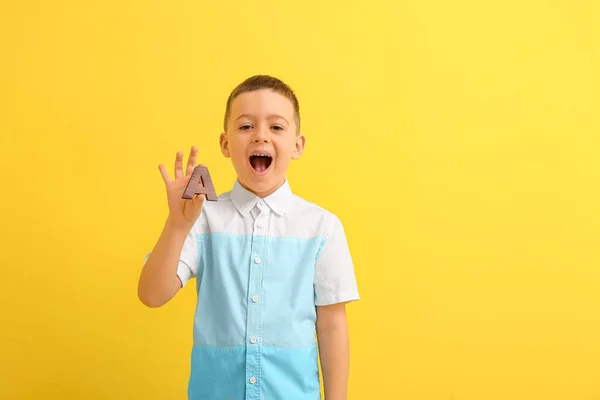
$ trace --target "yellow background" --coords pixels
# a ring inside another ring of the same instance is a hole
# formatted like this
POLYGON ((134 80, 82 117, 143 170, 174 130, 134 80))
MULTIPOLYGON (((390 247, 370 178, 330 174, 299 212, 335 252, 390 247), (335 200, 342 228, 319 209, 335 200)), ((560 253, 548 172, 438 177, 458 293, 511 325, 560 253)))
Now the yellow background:
POLYGON ((235 179, 230 162, 219 154, 218 141, 227 94, 241 80, 255 73, 275 74, 293 86, 299 96, 307 145, 304 157, 293 164, 288 176, 296 193, 337 213, 344 223, 356 265, 362 301, 349 307, 352 347, 350 399, 471 400, 600 400, 600 7, 596 1, 370 1, 366 2, 268 1, 0 1, 0 160, 1 166, 0 399, 185 399, 194 303, 193 284, 162 309, 145 309, 135 296, 140 265, 161 230, 167 209, 158 164, 171 166, 175 152, 198 144, 202 162, 210 166, 218 192, 228 190, 235 179))

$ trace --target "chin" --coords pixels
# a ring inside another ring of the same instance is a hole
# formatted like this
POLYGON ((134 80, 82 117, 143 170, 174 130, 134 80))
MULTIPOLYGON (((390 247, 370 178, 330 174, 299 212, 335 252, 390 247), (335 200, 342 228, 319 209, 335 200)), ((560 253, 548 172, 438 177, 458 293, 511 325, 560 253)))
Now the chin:
POLYGON ((270 191, 280 184, 283 178, 279 179, 274 176, 257 176, 251 173, 250 171, 250 176, 246 180, 245 184, 250 190, 256 193, 262 193, 270 191))

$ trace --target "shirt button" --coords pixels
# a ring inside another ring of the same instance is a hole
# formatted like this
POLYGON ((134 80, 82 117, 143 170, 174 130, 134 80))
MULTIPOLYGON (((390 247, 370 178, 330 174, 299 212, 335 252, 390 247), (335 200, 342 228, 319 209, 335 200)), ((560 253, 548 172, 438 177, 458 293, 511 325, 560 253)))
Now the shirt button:
POLYGON ((250 340, 251 343, 255 344, 257 341, 256 337, 252 337, 250 340))
POLYGON ((260 229, 262 229, 264 225, 260 222, 258 224, 257 222, 257 227, 260 229))
POLYGON ((251 377, 250 379, 250 383, 253 384, 257 383, 256 382, 256 378, 255 377, 251 377))
POLYGON ((261 259, 260 257, 256 257, 255 259, 255 263, 257 264, 261 263, 261 259))
POLYGON ((256 303, 257 303, 259 299, 258 296, 253 296, 252 299, 253 302, 256 303))

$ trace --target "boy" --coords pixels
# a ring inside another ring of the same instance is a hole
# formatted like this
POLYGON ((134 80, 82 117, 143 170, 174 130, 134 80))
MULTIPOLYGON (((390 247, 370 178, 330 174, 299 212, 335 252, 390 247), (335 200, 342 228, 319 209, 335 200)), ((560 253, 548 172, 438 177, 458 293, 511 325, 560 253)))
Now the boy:
POLYGON ((249 78, 236 87, 228 98, 220 144, 222 154, 231 159, 237 178, 231 190, 220 195, 217 202, 204 202, 204 195, 197 195, 191 200, 182 200, 182 194, 196 164, 197 148, 193 147, 184 173, 182 152, 176 153, 175 176, 172 180, 164 166, 159 166, 167 191, 169 214, 162 233, 153 250, 147 257, 139 279, 138 297, 148 307, 159 307, 166 303, 192 278, 196 278, 197 302, 195 314, 188 398, 194 400, 315 400, 321 397, 317 354, 320 356, 326 400, 346 400, 349 365, 349 343, 344 304, 359 299, 352 262, 342 224, 334 214, 293 194, 286 176, 289 163, 302 155, 306 140, 300 133, 300 119, 298 102, 292 90, 279 79, 262 75, 249 78))

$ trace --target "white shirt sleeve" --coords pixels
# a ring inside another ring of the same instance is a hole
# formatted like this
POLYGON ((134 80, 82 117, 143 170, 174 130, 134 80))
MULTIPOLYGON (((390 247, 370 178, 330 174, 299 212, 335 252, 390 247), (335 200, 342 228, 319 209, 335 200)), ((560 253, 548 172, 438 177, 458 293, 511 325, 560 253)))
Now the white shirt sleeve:
POLYGON ((198 272, 199 259, 197 238, 199 233, 196 224, 188 234, 182 248, 177 269, 177 274, 182 283, 183 288, 189 280, 196 277, 198 272))
MULTIPOLYGON (((200 233, 197 222, 189 232, 184 242, 177 267, 177 274, 182 284, 182 288, 191 279, 197 277, 199 263, 198 244, 197 238, 200 233)), ((143 264, 145 265, 151 253, 147 253, 143 264)))
POLYGON ((332 214, 331 224, 326 234, 320 250, 317 255, 315 270, 314 286, 315 288, 315 305, 320 306, 359 300, 359 297, 353 262, 349 249, 344 229, 342 224, 338 217, 332 214))

